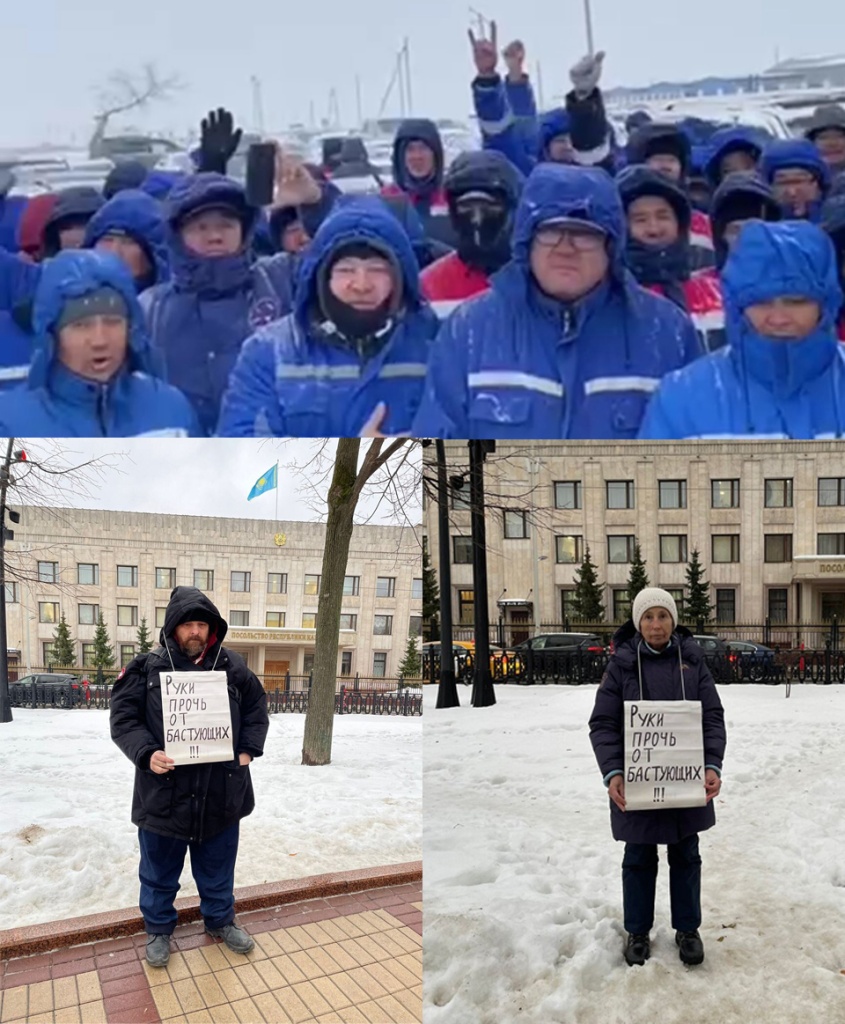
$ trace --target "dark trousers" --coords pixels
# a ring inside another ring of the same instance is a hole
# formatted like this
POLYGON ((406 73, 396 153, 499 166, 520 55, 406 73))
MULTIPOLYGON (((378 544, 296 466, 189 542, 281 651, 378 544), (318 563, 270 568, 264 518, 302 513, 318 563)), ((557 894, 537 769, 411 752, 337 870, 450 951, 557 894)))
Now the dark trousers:
POLYGON ((234 922, 234 874, 239 838, 239 822, 208 840, 198 843, 163 836, 143 829, 138 829, 141 855, 139 874, 141 886, 139 902, 147 934, 172 934, 177 922, 177 913, 174 906, 186 852, 190 849, 191 871, 199 892, 201 913, 208 928, 221 928, 234 922))
MULTIPOLYGON (((623 897, 625 928, 630 934, 649 934, 654 922, 655 897, 658 868, 657 845, 627 843, 623 860, 623 897)), ((698 834, 692 834, 678 843, 668 845, 672 925, 675 930, 689 932, 697 930, 701 923, 701 863, 698 834)))

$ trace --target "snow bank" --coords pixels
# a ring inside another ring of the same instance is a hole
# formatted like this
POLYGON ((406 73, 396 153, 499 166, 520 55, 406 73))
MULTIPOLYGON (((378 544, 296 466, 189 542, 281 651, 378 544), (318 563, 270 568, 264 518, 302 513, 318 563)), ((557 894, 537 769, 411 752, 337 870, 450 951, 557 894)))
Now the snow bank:
MULTIPOLYGON (((797 686, 787 701, 782 686, 721 686, 728 733, 724 781, 715 828, 701 835, 704 965, 690 969, 679 962, 668 907, 668 870, 662 848, 651 961, 643 968, 628 968, 622 959, 621 863, 624 846, 611 838, 608 802, 590 746, 587 725, 597 687, 498 687, 496 707, 435 710, 436 688, 426 687, 424 847, 425 953, 425 1017, 427 1024, 652 1024, 845 1023, 845 791, 841 783, 845 752, 845 687, 797 686)), ((469 705, 470 690, 459 686, 461 702, 469 705)))
MULTIPOLYGON (((14 721, 0 728, 0 929, 137 905, 138 831, 130 822, 134 768, 109 738, 107 711, 14 709, 14 721)), ((251 885, 322 873, 417 860, 421 855, 421 717, 337 716, 334 723, 333 764, 319 769, 300 766, 305 715, 272 715, 264 756, 255 763, 252 772, 257 808, 242 824, 236 886, 251 885)), ((180 896, 196 893, 187 860, 180 896)))

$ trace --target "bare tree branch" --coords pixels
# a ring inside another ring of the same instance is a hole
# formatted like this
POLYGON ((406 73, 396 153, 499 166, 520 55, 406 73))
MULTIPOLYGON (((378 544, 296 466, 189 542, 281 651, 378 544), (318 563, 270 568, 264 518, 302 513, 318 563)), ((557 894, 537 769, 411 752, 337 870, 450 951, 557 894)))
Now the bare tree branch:
POLYGON ((145 108, 152 103, 166 101, 172 98, 174 94, 184 88, 184 84, 176 74, 160 77, 153 63, 148 63, 135 75, 125 71, 114 71, 104 86, 97 91, 97 111, 94 118, 95 126, 89 145, 91 157, 100 156, 100 148, 109 122, 117 115, 145 108))

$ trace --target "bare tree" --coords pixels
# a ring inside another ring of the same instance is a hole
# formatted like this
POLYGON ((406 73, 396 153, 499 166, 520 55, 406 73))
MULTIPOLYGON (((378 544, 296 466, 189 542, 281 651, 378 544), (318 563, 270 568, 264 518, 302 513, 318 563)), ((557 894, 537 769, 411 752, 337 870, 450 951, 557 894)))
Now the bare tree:
POLYGON ((177 75, 161 77, 152 63, 146 63, 140 72, 134 74, 124 71, 116 71, 111 74, 105 86, 98 91, 94 131, 89 142, 89 155, 93 160, 103 155, 102 143, 109 123, 115 116, 134 110, 140 110, 155 102, 166 101, 184 86, 177 75))

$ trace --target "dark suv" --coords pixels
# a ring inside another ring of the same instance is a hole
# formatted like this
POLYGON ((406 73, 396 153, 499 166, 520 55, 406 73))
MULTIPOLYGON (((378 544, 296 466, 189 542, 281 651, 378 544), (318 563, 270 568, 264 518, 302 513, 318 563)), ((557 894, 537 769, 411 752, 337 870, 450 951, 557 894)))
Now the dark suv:
POLYGON ((715 681, 723 683, 732 683, 735 679, 733 665, 733 660, 730 649, 725 641, 717 637, 709 635, 695 635, 693 638, 703 650, 705 661, 715 681))
POLYGON ((90 688, 88 682, 68 673, 40 673, 25 676, 9 686, 12 706, 34 706, 44 704, 64 708, 90 701, 90 688))
POLYGON ((556 682, 579 683, 599 682, 606 665, 606 649, 601 637, 593 633, 549 633, 536 635, 513 648, 520 659, 524 670, 522 674, 526 682, 556 682))
POLYGON ((567 650, 573 652, 579 650, 584 653, 604 653, 605 649, 603 642, 598 635, 589 633, 576 633, 555 633, 539 634, 521 643, 514 648, 517 652, 524 651, 529 648, 534 651, 562 651, 567 650))

